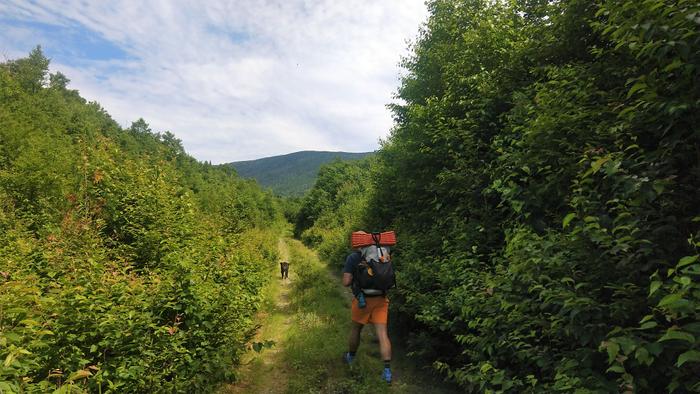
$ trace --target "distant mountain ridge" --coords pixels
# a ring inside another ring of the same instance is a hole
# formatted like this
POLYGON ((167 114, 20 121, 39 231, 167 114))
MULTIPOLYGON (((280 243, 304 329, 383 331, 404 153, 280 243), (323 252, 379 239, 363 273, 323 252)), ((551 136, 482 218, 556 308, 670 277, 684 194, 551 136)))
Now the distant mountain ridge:
POLYGON ((224 165, 232 166, 241 177, 254 179, 264 187, 272 189, 275 194, 282 196, 300 196, 313 187, 319 170, 321 166, 337 159, 344 160, 358 160, 374 153, 372 152, 353 153, 346 152, 311 151, 301 151, 288 154, 263 158, 254 160, 233 162, 224 165))

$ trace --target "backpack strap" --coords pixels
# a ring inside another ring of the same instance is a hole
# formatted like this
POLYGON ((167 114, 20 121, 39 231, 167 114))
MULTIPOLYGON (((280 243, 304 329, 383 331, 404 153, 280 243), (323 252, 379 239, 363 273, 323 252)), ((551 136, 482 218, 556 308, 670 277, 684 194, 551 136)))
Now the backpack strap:
POLYGON ((380 254, 382 254, 381 248, 380 246, 381 234, 376 232, 371 234, 372 238, 373 242, 374 240, 375 245, 379 251, 380 254))
POLYGON ((358 293, 362 291, 359 285, 358 279, 358 273, 360 264, 362 263, 364 259, 361 252, 354 252, 359 255, 360 261, 357 263, 353 269, 353 275, 352 286, 353 290, 357 289, 358 293))

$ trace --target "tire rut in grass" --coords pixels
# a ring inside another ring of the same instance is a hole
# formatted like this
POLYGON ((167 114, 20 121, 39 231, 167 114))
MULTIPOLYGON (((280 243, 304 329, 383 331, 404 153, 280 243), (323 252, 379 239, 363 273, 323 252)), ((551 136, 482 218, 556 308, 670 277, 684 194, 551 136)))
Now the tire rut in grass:
MULTIPOLYGON (((264 347, 259 353, 251 349, 243 358, 242 366, 238 371, 239 380, 235 383, 227 385, 220 390, 218 394, 247 393, 283 393, 287 391, 289 372, 283 359, 283 349, 287 340, 287 334, 293 318, 290 308, 289 293, 292 283, 295 279, 295 275, 290 268, 289 279, 282 280, 279 276, 279 271, 273 271, 276 275, 268 289, 269 293, 266 305, 256 318, 262 324, 255 336, 252 343, 265 343, 269 341, 274 341, 273 347, 264 347)), ((289 253, 288 248, 284 240, 280 238, 278 245, 280 260, 289 261, 289 253)))

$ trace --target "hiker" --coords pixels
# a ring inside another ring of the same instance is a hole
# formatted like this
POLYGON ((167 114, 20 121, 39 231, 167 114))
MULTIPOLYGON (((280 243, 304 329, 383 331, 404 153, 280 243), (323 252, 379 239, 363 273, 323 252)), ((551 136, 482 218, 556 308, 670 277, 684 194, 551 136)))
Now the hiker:
MULTIPOLYGON (((369 234, 362 232, 355 232, 353 236, 353 248, 356 250, 347 256, 343 272, 342 282, 345 287, 352 286, 354 297, 352 301, 351 310, 352 326, 348 342, 348 351, 344 353, 343 358, 347 364, 352 364, 360 343, 360 335, 363 328, 366 324, 373 324, 379 341, 380 353, 384 363, 382 378, 390 385, 392 378, 392 374, 390 366, 391 358, 391 344, 387 329, 389 300, 387 296, 387 290, 395 285, 393 269, 388 248, 380 245, 379 233, 369 234), (374 236, 373 244, 363 247, 363 242, 356 242, 355 233, 361 233, 361 237, 368 235, 374 236)), ((394 237, 392 245, 396 242, 394 237)))
POLYGON ((286 261, 281 261, 283 262, 280 262, 281 273, 282 279, 288 279, 289 265, 290 264, 286 261))

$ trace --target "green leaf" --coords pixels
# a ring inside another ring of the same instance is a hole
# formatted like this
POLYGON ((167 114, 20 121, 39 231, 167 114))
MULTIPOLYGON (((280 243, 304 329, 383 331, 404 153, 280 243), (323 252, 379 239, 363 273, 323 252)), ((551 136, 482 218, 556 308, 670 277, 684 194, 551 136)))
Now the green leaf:
POLYGON ((680 259, 675 269, 679 269, 686 266, 698 261, 699 256, 697 255, 693 255, 695 256, 686 256, 680 259))
POLYGON ((655 342, 654 343, 650 343, 646 345, 646 349, 653 355, 655 356, 659 356, 663 351, 664 347, 662 344, 655 342))
MULTIPOLYGON (((73 392, 74 386, 71 384, 66 384, 62 386, 54 391, 53 390, 53 394, 70 394, 73 392)), ((79 390, 76 391, 79 392, 79 390)))
POLYGON ((613 340, 620 344, 622 350, 625 355, 627 355, 631 353, 636 347, 636 343, 635 342, 632 338, 628 337, 619 337, 611 339, 613 340))
POLYGON ((674 293, 666 296, 659 302, 657 306, 662 307, 668 306, 682 299, 682 295, 678 293, 674 293))
POLYGON ((73 373, 68 377, 67 382, 71 382, 79 379, 86 378, 93 375, 92 374, 91 372, 87 370, 80 370, 73 373))
POLYGON ((632 97, 635 93, 639 91, 643 91, 647 88, 647 84, 641 81, 638 81, 631 87, 627 95, 627 99, 628 98, 632 97))
POLYGON ((612 363, 615 359, 620 349, 620 347, 617 343, 609 341, 605 341, 604 343, 603 341, 602 347, 606 348, 608 356, 608 363, 612 363))
POLYGON ((493 366, 490 363, 486 362, 487 363, 482 364, 480 368, 480 372, 483 374, 485 374, 492 370, 493 370, 493 366))
POLYGON ((680 340, 685 341, 691 343, 695 343, 695 337, 691 334, 683 331, 670 329, 657 341, 660 342, 670 340, 680 340))
POLYGON ((680 367, 687 362, 700 362, 700 351, 694 350, 689 350, 679 356, 676 364, 679 368, 680 367))
POLYGON ((16 353, 14 352, 12 352, 7 355, 5 360, 4 361, 3 366, 6 368, 10 366, 15 359, 16 357, 16 353))
POLYGON ((674 70, 678 68, 684 64, 681 60, 682 59, 675 59, 673 62, 666 66, 663 70, 665 72, 669 72, 674 70))
POLYGON ((572 220, 576 217, 576 213, 572 213, 574 212, 567 214, 564 218, 562 223, 562 227, 564 228, 568 227, 568 226, 572 220))
POLYGON ((653 361, 653 359, 650 355, 648 351, 644 347, 640 347, 636 349, 635 354, 635 358, 641 363, 646 365, 650 365, 653 361))
POLYGON ((649 322, 642 323, 640 327, 641 330, 644 330, 653 328, 659 325, 656 322, 652 321, 647 321, 649 322))
POLYGON ((606 162, 610 160, 610 157, 609 157, 605 156, 607 157, 602 157, 597 160, 591 164, 591 168, 594 173, 600 170, 600 169, 606 162))
POLYGON ((36 320, 30 319, 25 319, 21 321, 20 322, 20 323, 28 327, 32 327, 40 325, 36 320))
POLYGON ((653 281, 650 285, 650 287, 649 296, 653 295, 659 288, 662 284, 662 282, 660 281, 653 281))
POLYGON ((646 315, 641 319, 639 323, 641 324, 646 322, 654 318, 654 316, 652 315, 646 315))

